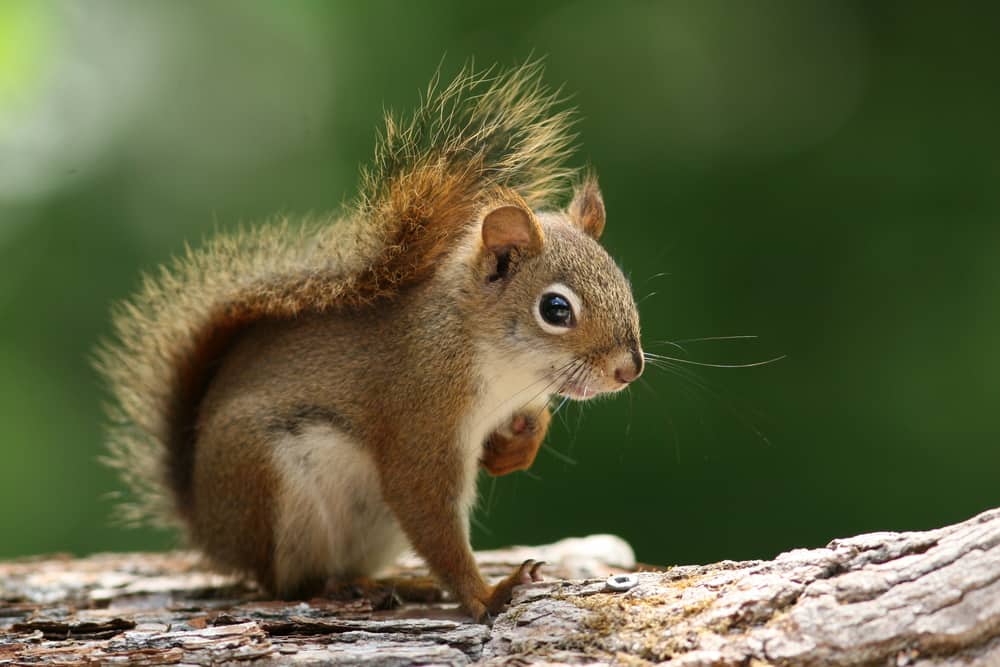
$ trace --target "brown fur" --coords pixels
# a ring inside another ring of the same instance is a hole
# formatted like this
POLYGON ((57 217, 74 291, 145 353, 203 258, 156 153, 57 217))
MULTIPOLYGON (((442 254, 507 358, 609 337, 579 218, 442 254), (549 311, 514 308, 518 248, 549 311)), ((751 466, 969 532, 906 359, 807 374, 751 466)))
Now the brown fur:
POLYGON ((543 401, 563 390, 586 394, 621 389, 614 368, 632 363, 639 350, 638 320, 628 282, 596 241, 605 222, 597 181, 583 180, 568 212, 543 211, 571 174, 560 165, 568 142, 567 115, 551 111, 556 98, 542 88, 534 65, 492 79, 467 73, 428 98, 408 124, 390 117, 372 169, 364 173, 358 201, 340 222, 270 227, 218 238, 146 281, 140 295, 120 306, 114 319, 119 341, 102 349, 101 366, 116 396, 110 458, 138 496, 131 516, 181 524, 190 540, 222 567, 251 574, 268 590, 285 597, 314 592, 327 579, 374 575, 379 554, 391 554, 397 528, 466 609, 478 618, 501 609, 514 585, 536 574, 526 567, 492 588, 481 578, 469 547, 468 520, 479 462, 499 474, 529 466, 549 424, 543 401), (584 308, 570 331, 548 333, 538 322, 538 297, 552 284, 565 284, 584 308), (326 510, 355 512, 340 525, 322 521, 326 510), (532 396, 515 393, 526 377, 543 388, 532 396), (519 418, 534 418, 531 432, 509 433, 519 418), (335 507, 322 505, 331 493, 345 494, 335 507))
POLYGON ((541 85, 541 68, 536 62, 499 75, 464 70, 442 90, 435 76, 421 106, 407 122, 388 113, 372 166, 363 171, 359 195, 340 217, 292 225, 287 221, 216 238, 200 250, 191 250, 155 276, 147 276, 139 293, 114 309, 115 341, 101 345, 97 362, 113 393, 108 463, 119 470, 132 492, 132 502, 121 506, 125 520, 184 527, 189 517, 194 434, 199 405, 220 359, 238 333, 260 319, 291 319, 302 314, 356 310, 389 299, 408 286, 426 281, 487 202, 503 197, 530 207, 543 207, 562 194, 575 173, 561 165, 569 150, 571 111, 554 112, 558 96, 541 85))

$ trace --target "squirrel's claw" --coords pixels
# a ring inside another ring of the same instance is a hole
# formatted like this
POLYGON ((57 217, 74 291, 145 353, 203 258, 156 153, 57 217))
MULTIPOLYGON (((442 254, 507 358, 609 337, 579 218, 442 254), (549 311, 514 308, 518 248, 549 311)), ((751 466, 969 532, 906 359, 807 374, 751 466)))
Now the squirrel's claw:
POLYGON ((483 601, 477 601, 469 610, 479 622, 486 622, 501 612, 509 603, 516 587, 534 582, 541 581, 541 577, 538 572, 540 568, 546 562, 528 559, 515 569, 513 573, 493 586, 487 599, 483 601))
POLYGON ((528 559, 523 562, 516 571, 514 576, 518 578, 520 584, 529 584, 534 582, 543 581, 538 571, 547 562, 543 561, 537 561, 533 559, 528 559))

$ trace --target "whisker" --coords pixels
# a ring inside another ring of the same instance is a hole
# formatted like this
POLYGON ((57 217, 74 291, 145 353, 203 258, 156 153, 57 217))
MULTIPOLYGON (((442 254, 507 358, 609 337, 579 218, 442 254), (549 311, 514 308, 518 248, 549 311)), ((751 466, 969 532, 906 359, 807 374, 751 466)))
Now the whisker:
POLYGON ((688 353, 687 349, 685 348, 678 342, 667 340, 662 340, 660 341, 650 341, 651 344, 658 345, 668 345, 678 349, 682 352, 686 354, 688 353))
POLYGON ((519 406, 514 412, 517 412, 526 408, 533 403, 544 394, 548 393, 551 388, 559 381, 557 377, 548 383, 539 391, 533 396, 519 406))
POLYGON ((651 364, 657 368, 664 370, 711 396, 718 404, 726 408, 741 425, 751 431, 765 446, 772 446, 771 440, 743 414, 732 401, 728 400, 706 381, 694 372, 688 369, 674 365, 662 360, 656 360, 651 364))
MULTIPOLYGON (((577 365, 567 374, 565 379, 559 390, 561 392, 571 385, 577 383, 578 380, 584 373, 589 372, 586 359, 577 359, 577 365)), ((563 422, 567 429, 571 434, 571 438, 568 450, 574 452, 580 427, 582 423, 582 404, 575 429, 571 427, 563 411, 563 422)), ((567 457, 567 455, 558 452, 548 445, 542 445, 546 450, 554 452, 557 456, 567 457)), ((565 396, 559 405, 557 411, 562 409, 565 404, 570 400, 570 396, 565 396)))
MULTIPOLYGON (((581 407, 578 418, 577 428, 578 430, 582 427, 583 411, 583 405, 581 402, 581 407)), ((584 395, 586 396, 589 390, 589 382, 584 385, 584 395)))
POLYGON ((632 423, 634 418, 634 406, 633 402, 634 396, 629 387, 625 390, 628 394, 629 400, 629 416, 627 422, 626 421, 625 436, 626 440, 629 438, 631 430, 632 423))
POLYGON ((582 372, 585 367, 585 360, 580 359, 575 367, 569 372, 565 376, 556 393, 560 393, 566 390, 570 386, 575 383, 577 376, 582 372))
POLYGON ((642 284, 644 285, 651 281, 659 278, 671 276, 673 274, 669 272, 660 272, 651 276, 645 280, 642 284))
POLYGON ((569 456, 561 452, 550 445, 548 445, 541 448, 545 451, 556 457, 559 460, 569 465, 577 465, 577 461, 569 456))
MULTIPOLYGON (((553 413, 553 415, 559 414, 562 421, 567 430, 570 430, 570 425, 566 417, 566 413, 562 411, 563 407, 570 401, 570 396, 564 396, 553 413)), ((572 382, 572 378, 583 364, 582 359, 577 367, 576 367, 568 374, 566 379, 557 391, 557 393, 563 391, 572 382)), ((570 449, 572 450, 572 445, 575 440, 575 433, 574 431, 570 449)))
POLYGON ((477 529, 481 531, 488 536, 492 536, 493 532, 488 526, 477 518, 474 513, 470 513, 469 520, 477 529))
MULTIPOLYGON (((560 420, 567 431, 570 429, 570 426, 567 419, 567 413, 563 411, 558 411, 552 414, 558 414, 560 420)), ((567 398, 563 400, 565 401, 569 397, 565 397, 567 398)), ((560 407, 563 406, 561 402, 560 407)))
POLYGON ((523 475, 534 481, 543 481, 543 477, 540 475, 531 471, 530 469, 525 469, 520 471, 523 475))
POLYGON ((638 380, 642 385, 645 388, 652 393, 654 397, 659 398, 659 394, 648 380, 644 377, 640 376, 638 380))
POLYGON ((752 335, 734 335, 732 336, 720 336, 704 337, 684 339, 678 340, 673 342, 680 343, 688 343, 696 342, 717 341, 743 340, 754 339, 758 339, 760 336, 752 335))
POLYGON ((493 508, 494 497, 497 481, 497 477, 492 477, 487 496, 485 500, 484 507, 480 510, 484 516, 484 517, 489 518, 493 508))
MULTIPOLYGON (((582 403, 577 403, 573 406, 578 410, 578 417, 576 425, 574 427, 567 423, 567 429, 571 432, 571 437, 568 450, 571 453, 575 452, 582 421, 582 417, 583 407, 582 403)), ((566 422, 570 422, 568 418, 566 422)))
POLYGON ((662 414, 663 418, 666 422, 672 435, 674 446, 675 462, 679 464, 681 463, 681 454, 679 438, 673 418, 665 410, 662 414))
POLYGON ((663 361, 681 363, 704 367, 736 369, 739 368, 749 368, 763 366, 785 359, 788 355, 783 355, 770 359, 762 361, 743 364, 710 363, 653 354, 648 352, 643 354, 647 361, 655 362, 659 362, 663 361))
POLYGON ((568 396, 564 396, 562 399, 552 411, 551 414, 553 417, 560 412, 560 411, 570 399, 568 396))
POLYGON ((575 359, 562 367, 565 369, 554 376, 552 381, 544 387, 542 391, 526 403, 522 405, 522 408, 530 404, 543 393, 557 383, 560 383, 558 388, 551 393, 559 393, 565 388, 570 381, 571 376, 584 364, 583 360, 575 359), (568 369, 571 364, 576 364, 568 369))
POLYGON ((687 344, 701 342, 715 342, 745 340, 757 340, 759 337, 755 335, 733 335, 731 336, 717 336, 701 337, 672 340, 659 340, 649 341, 649 345, 667 345, 678 349, 687 354, 688 350, 682 345, 687 344))

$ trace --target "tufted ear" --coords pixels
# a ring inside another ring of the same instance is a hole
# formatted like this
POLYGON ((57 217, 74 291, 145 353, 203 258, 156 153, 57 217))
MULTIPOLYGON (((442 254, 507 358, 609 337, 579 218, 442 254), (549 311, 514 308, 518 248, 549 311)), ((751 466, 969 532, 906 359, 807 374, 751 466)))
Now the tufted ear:
POLYGON ((543 235, 541 227, 533 212, 521 205, 500 205, 488 211, 483 219, 481 233, 485 250, 496 257, 496 270, 490 277, 491 281, 505 277, 509 271, 512 253, 515 249, 518 254, 535 254, 541 250, 543 242, 543 235))
POLYGON ((573 199, 567 211, 573 223, 579 227, 587 234, 596 240, 600 237, 604 229, 606 216, 604 204, 596 176, 588 174, 575 190, 573 199))

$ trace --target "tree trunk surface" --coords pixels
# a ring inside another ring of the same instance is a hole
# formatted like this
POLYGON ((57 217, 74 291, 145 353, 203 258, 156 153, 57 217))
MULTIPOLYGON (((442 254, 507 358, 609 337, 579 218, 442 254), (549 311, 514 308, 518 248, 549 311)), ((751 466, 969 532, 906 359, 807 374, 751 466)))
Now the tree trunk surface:
POLYGON ((545 559, 548 580, 519 588, 509 609, 489 627, 473 623, 446 600, 433 601, 439 590, 415 578, 425 574, 418 559, 406 558, 397 566, 395 589, 338 589, 336 596, 299 602, 270 601, 236 578, 211 573, 192 553, 101 554, 79 559, 58 556, 0 562, 0 664, 356 664, 557 664, 669 662, 673 665, 915 665, 1000 665, 1000 508, 952 526, 925 532, 877 533, 835 540, 824 548, 792 550, 772 560, 654 568, 637 565, 628 545, 611 535, 565 540, 551 545, 477 553, 484 573, 499 578, 528 557, 545 559))

